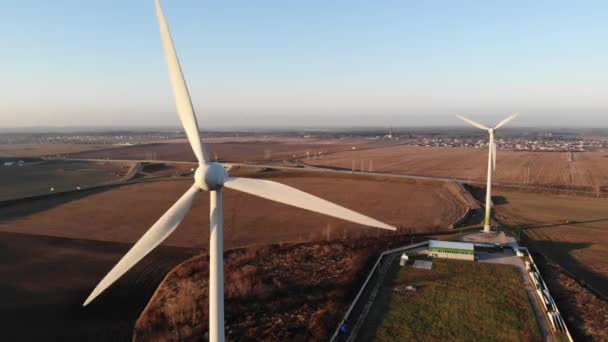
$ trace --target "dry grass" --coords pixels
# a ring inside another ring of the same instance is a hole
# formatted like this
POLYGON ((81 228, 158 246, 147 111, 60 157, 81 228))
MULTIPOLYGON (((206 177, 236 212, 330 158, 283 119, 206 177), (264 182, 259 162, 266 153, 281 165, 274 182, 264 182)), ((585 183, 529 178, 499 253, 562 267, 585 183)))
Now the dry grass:
POLYGON ((604 341, 608 339, 608 302, 599 298, 565 273, 564 269, 558 265, 542 260, 542 264, 541 272, 568 326, 571 333, 576 341, 604 341))
MULTIPOLYGON (((364 270, 371 266, 372 256, 381 250, 410 238, 402 236, 395 238, 367 239, 302 244, 253 247, 225 252, 225 263, 226 333, 228 340, 299 341, 326 341, 335 328, 357 288, 365 276, 364 270)), ((174 269, 164 280, 137 321, 134 336, 137 341, 176 339, 183 340, 204 340, 208 325, 208 255, 202 255, 190 259, 174 269), (193 310, 192 303, 197 306, 193 310)))

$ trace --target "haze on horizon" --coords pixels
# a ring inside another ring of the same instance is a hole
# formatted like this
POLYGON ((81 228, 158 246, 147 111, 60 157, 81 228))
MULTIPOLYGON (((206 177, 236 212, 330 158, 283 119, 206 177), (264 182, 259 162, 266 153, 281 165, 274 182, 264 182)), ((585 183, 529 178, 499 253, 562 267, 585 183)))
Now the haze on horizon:
MULTIPOLYGON (((370 3, 361 1, 220 1, 164 0, 164 6, 202 127, 377 126, 465 126, 453 116, 460 113, 491 125, 515 110, 523 113, 512 126, 608 127, 608 66, 608 48, 605 43, 608 27, 605 20, 608 4, 600 1, 581 4, 557 1, 542 4, 519 1, 496 5, 485 2, 414 2, 382 1, 370 3)), ((178 126, 163 58, 152 0, 128 2, 114 0, 89 2, 70 0, 52 2, 27 0, 0 4, 4 19, 0 24, 3 44, 0 113, 0 127, 59 126, 178 126)))

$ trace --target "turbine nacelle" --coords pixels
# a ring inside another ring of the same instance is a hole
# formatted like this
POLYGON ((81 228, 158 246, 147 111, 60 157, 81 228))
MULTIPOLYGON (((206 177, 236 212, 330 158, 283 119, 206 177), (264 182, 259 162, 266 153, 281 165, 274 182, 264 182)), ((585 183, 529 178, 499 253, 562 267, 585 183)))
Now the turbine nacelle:
POLYGON ((501 127, 516 117, 519 113, 515 113, 499 122, 495 127, 489 127, 467 118, 459 115, 456 116, 462 120, 477 128, 488 131, 489 135, 488 148, 489 148, 488 155, 488 166, 487 171, 488 171, 486 191, 486 198, 484 228, 484 232, 491 233, 491 197, 492 175, 492 171, 496 169, 496 145, 494 137, 494 132, 501 127))
POLYGON ((208 191, 215 191, 219 190, 223 187, 225 182, 228 178, 228 175, 226 171, 223 166, 218 163, 214 162, 209 162, 207 163, 202 163, 196 170, 194 176, 195 184, 203 190, 208 191))
POLYGON ((210 191, 209 292, 209 342, 224 342, 224 304, 223 241, 222 194, 220 190, 224 187, 280 203, 364 225, 394 231, 396 228, 328 201, 283 184, 267 180, 233 177, 229 177, 223 166, 218 163, 209 161, 208 154, 200 139, 199 128, 190 96, 164 15, 159 0, 155 1, 162 43, 179 118, 199 165, 194 174, 194 183, 158 220, 135 244, 96 286, 83 305, 88 304, 161 243, 176 229, 191 209, 200 190, 210 191))

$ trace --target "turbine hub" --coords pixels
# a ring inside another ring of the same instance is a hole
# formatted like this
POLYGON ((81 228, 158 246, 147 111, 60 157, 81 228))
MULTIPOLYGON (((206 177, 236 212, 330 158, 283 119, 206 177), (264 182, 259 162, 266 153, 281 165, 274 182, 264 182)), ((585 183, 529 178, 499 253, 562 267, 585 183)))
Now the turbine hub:
POLYGON ((200 165, 196 170, 194 176, 195 183, 202 189, 208 191, 213 191, 220 190, 228 177, 227 171, 219 163, 211 162, 204 164, 200 165))

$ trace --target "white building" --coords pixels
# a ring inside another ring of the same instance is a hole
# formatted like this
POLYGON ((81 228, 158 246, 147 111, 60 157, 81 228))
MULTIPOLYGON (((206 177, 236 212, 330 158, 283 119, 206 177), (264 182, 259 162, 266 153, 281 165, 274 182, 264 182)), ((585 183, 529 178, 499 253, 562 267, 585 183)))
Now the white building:
POLYGON ((474 261, 475 257, 474 250, 474 243, 456 242, 449 241, 429 240, 429 256, 433 257, 442 258, 452 259, 467 260, 474 261))

